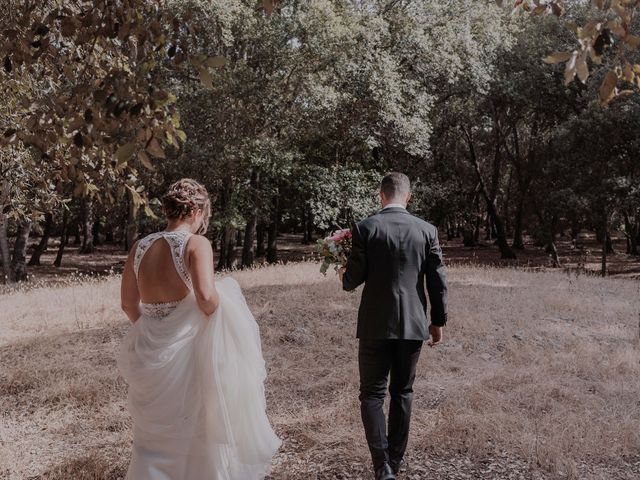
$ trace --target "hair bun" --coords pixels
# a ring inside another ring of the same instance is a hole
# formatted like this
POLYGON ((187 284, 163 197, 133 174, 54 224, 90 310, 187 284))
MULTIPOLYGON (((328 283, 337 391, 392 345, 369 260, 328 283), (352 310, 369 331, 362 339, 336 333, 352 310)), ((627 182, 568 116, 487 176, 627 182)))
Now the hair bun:
POLYGON ((203 227, 205 231, 208 224, 208 220, 210 212, 210 202, 208 193, 205 187, 195 180, 188 178, 184 178, 171 185, 166 193, 162 198, 163 209, 166 216, 169 220, 183 219, 192 215, 198 210, 203 210, 205 214, 203 227))

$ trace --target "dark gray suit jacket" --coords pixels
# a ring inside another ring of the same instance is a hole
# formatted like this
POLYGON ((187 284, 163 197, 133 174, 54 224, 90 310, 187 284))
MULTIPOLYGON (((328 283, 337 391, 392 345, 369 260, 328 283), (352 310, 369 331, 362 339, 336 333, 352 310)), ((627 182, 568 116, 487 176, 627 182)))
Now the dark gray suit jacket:
POLYGON ((343 278, 343 289, 350 291, 365 283, 358 315, 357 337, 365 339, 391 339, 428 340, 426 288, 431 306, 431 323, 437 326, 445 326, 447 319, 447 287, 441 251, 436 227, 410 214, 404 208, 390 207, 356 224, 353 228, 353 247, 343 278))

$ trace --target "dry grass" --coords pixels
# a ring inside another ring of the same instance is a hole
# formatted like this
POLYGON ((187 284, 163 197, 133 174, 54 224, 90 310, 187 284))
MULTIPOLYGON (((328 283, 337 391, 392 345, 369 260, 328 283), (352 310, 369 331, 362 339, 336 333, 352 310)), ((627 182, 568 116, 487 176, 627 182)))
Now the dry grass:
MULTIPOLYGON (((630 479, 639 477, 640 372, 638 334, 640 285, 637 281, 568 276, 558 272, 531 273, 514 270, 458 267, 450 269, 450 323, 445 346, 424 350, 419 367, 410 453, 411 469, 406 478, 513 478, 630 479)), ((115 277, 104 281, 0 295, 0 479, 115 479, 123 477, 129 454, 130 424, 125 405, 126 386, 117 374, 114 357, 127 325, 118 308, 118 283, 115 277)), ((273 479, 368 478, 368 456, 360 424, 357 391, 355 316, 359 295, 343 293, 335 279, 320 277, 315 264, 292 264, 235 273, 261 326, 266 360, 269 366, 268 399, 271 420, 286 443, 275 460, 273 479)))

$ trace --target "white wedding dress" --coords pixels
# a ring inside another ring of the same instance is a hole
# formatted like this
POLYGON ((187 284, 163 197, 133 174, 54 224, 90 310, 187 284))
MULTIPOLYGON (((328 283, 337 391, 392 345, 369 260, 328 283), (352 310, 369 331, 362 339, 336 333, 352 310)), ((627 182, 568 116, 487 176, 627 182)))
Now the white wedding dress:
POLYGON ((229 277, 215 283, 221 301, 215 313, 208 317, 198 308, 184 258, 185 247, 191 234, 184 231, 153 233, 140 241, 133 260, 136 277, 145 252, 157 240, 162 238, 169 243, 176 270, 191 291, 182 301, 163 304, 141 304, 143 314, 133 325, 124 340, 118 360, 119 369, 129 385, 128 402, 134 425, 133 453, 127 476, 128 480, 260 480, 268 474, 272 458, 281 443, 271 427, 266 412, 264 385, 266 374, 258 326, 247 305, 238 283, 229 277))

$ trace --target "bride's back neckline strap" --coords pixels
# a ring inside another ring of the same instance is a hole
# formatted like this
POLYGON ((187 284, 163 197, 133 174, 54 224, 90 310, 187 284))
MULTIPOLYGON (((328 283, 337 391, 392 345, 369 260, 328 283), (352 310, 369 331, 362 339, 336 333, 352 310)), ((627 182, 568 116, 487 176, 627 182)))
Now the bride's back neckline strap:
POLYGON ((145 254, 149 249, 158 239, 162 238, 166 241, 170 248, 172 258, 176 271, 189 290, 193 290, 192 282, 184 257, 186 246, 189 239, 193 234, 185 230, 178 230, 174 231, 161 231, 150 234, 139 241, 136 250, 134 258, 134 270, 136 278, 138 280, 140 265, 145 254))

